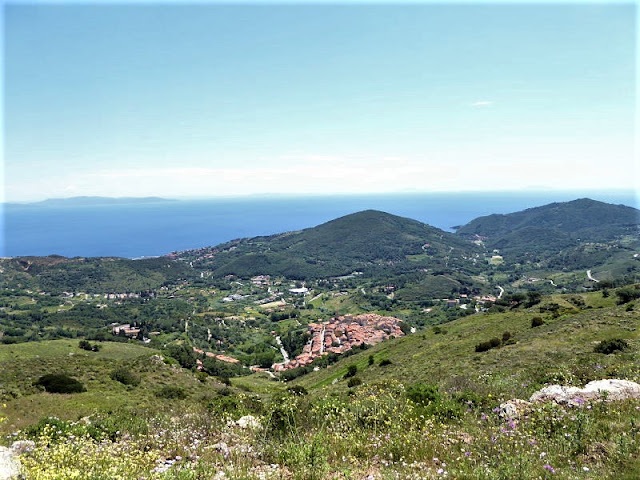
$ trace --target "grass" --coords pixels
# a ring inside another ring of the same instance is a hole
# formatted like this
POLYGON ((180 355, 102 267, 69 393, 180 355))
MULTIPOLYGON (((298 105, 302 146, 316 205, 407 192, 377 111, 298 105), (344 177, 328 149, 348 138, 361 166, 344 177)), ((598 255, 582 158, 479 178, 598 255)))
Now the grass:
POLYGON ((245 479, 283 478, 304 480, 373 478, 498 480, 515 478, 606 479, 636 479, 640 460, 640 402, 590 403, 579 407, 563 407, 550 404, 532 406, 525 416, 510 420, 501 418, 494 409, 506 399, 527 397, 545 383, 583 384, 590 380, 613 377, 640 381, 640 316, 596 292, 579 295, 585 306, 577 308, 575 295, 546 297, 541 305, 557 302, 566 312, 556 317, 539 311, 540 305, 499 314, 476 314, 441 325, 439 332, 431 328, 377 345, 288 384, 275 382, 263 373, 233 379, 231 388, 153 359, 158 352, 135 344, 105 343, 99 353, 80 350, 75 339, 0 346, 0 378, 7 407, 0 412, 0 431, 5 434, 35 424, 40 418, 53 415, 65 420, 18 432, 17 438, 35 439, 36 451, 22 456, 26 479, 60 479, 91 474, 91 478, 140 478, 170 480, 212 478, 245 479), (70 373, 86 385, 88 392, 71 395, 52 395, 36 390, 31 381, 54 368, 70 373), (627 351, 610 355, 592 353, 595 343, 608 338, 623 338, 631 345, 627 351), (127 367, 142 379, 139 387, 128 387, 111 379, 110 372, 117 367, 127 367), (437 394, 421 403, 407 395, 408 387, 419 382, 433 385, 437 394), (512 334, 508 343, 483 353, 475 353, 475 344, 502 335, 506 330, 512 334), (155 395, 162 386, 179 386, 189 394, 185 400, 162 400, 155 395), (260 422, 257 428, 243 428, 230 421, 250 413, 260 422), (363 385, 349 388, 344 375, 353 364, 363 385), (310 394, 294 395, 286 390, 293 385, 305 386, 310 394), (546 324, 531 329, 532 317, 543 316, 546 324), (390 365, 380 366, 382 359, 392 360, 390 365))
POLYGON ((192 373, 166 364, 157 358, 152 358, 158 351, 135 344, 102 342, 100 352, 88 352, 79 348, 77 340, 55 340, 11 345, 0 345, 0 400, 6 403, 5 414, 9 420, 0 426, 0 432, 9 432, 36 422, 42 417, 53 416, 63 419, 74 420, 101 411, 114 411, 135 406, 168 403, 156 397, 157 390, 166 385, 176 385, 190 392, 190 402, 195 401, 222 387, 210 377, 203 383, 192 373), (44 374, 60 372, 71 375, 85 385, 87 392, 75 394, 51 394, 41 391, 32 383, 44 374), (118 367, 123 367, 131 370, 142 379, 140 386, 134 387, 123 385, 111 378, 111 372, 118 367))
POLYGON ((611 298, 603 298, 599 292, 581 295, 586 305, 594 308, 580 310, 562 296, 553 296, 551 300, 567 307, 569 312, 557 318, 539 312, 538 307, 506 313, 473 315, 442 325, 448 334, 437 334, 428 329, 398 339, 390 340, 319 371, 300 378, 295 382, 311 390, 328 387, 346 389, 346 382, 340 381, 350 364, 357 364, 360 378, 366 382, 395 379, 409 384, 418 381, 437 383, 452 389, 468 388, 494 392, 505 397, 527 398, 547 375, 559 374, 576 384, 607 376, 624 375, 631 380, 640 381, 640 355, 632 353, 604 357, 593 353, 593 345, 601 340, 615 337, 626 339, 633 347, 630 351, 637 352, 640 348, 640 318, 636 312, 627 312, 611 298), (510 343, 480 354, 475 352, 475 345, 495 337, 500 338, 505 331, 512 333, 510 343), (531 319, 536 316, 544 316, 545 325, 531 329, 531 319), (387 358, 393 361, 392 368, 377 366, 377 359, 387 358), (372 353, 376 361, 373 366, 368 366, 368 357, 372 353))

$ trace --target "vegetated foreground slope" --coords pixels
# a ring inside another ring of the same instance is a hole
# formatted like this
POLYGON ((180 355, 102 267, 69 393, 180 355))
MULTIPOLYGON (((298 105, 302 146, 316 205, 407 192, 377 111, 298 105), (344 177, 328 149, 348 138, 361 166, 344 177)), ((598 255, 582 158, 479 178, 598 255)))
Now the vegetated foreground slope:
POLYGON ((548 382, 581 385, 596 379, 618 377, 640 382, 640 316, 633 306, 617 305, 612 297, 603 298, 600 292, 578 295, 555 295, 543 298, 541 303, 531 308, 517 308, 504 313, 484 313, 473 315, 383 343, 320 371, 308 374, 295 382, 310 389, 320 388, 345 389, 348 381, 343 379, 349 365, 356 364, 359 377, 364 383, 394 379, 407 384, 418 382, 433 383, 454 391, 472 390, 478 392, 498 394, 505 398, 529 398, 532 392, 548 382), (625 339, 630 345, 628 352, 609 356, 594 353, 594 347, 598 342, 613 338, 625 339), (481 352, 476 351, 477 345, 496 339, 497 346, 481 352), (533 318, 540 318, 544 324, 532 328, 533 318), (380 367, 380 362, 386 359, 392 364, 380 367))
POLYGON ((348 215, 315 227, 300 231, 233 241, 214 248, 182 252, 179 257, 195 261, 193 266, 212 270, 215 275, 235 274, 242 277, 266 273, 294 278, 321 278, 348 274, 356 270, 364 270, 383 266, 391 272, 402 269, 458 263, 480 252, 473 244, 452 234, 417 221, 377 211, 369 210, 348 215), (410 264, 408 258, 418 256, 410 264))

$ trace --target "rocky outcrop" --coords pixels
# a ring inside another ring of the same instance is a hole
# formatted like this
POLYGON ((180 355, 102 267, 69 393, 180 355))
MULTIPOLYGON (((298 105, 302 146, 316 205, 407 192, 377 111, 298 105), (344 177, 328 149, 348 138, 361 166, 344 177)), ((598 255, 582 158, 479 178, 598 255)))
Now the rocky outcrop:
POLYGON ((500 417, 507 419, 517 419, 527 414, 531 409, 532 404, 524 400, 518 399, 512 399, 500 405, 498 413, 500 417))
POLYGON ((583 388, 569 386, 551 385, 540 390, 532 395, 530 399, 531 403, 539 403, 554 402, 560 404, 580 405, 586 401, 596 400, 615 401, 638 398, 640 400, 640 384, 631 381, 615 379, 604 379, 590 382, 583 388))

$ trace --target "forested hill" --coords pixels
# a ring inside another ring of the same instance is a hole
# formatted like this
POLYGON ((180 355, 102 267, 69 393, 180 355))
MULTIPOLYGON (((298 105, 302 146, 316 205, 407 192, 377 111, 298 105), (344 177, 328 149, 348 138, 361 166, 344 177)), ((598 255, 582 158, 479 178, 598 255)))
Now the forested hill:
POLYGON ((400 267, 413 269, 422 266, 453 265, 479 252, 478 248, 466 240, 444 231, 417 221, 374 210, 368 210, 341 217, 318 226, 300 231, 233 241, 214 248, 183 252, 178 256, 194 261, 194 266, 205 266, 218 274, 232 274, 244 276, 266 273, 283 275, 295 278, 319 278, 350 273, 355 270, 384 265, 391 271, 400 267))
POLYGON ((584 198, 568 202, 554 203, 505 215, 495 214, 477 218, 457 230, 457 234, 462 236, 479 235, 491 238, 496 238, 522 230, 531 228, 547 230, 555 235, 562 234, 577 238, 588 238, 593 241, 610 240, 621 235, 633 233, 637 234, 640 221, 640 210, 625 205, 615 205, 584 198))
POLYGON ((24 288, 41 289, 49 293, 73 292, 100 293, 111 292, 116 293, 135 292, 156 289, 166 284, 174 284, 180 281, 193 278, 194 272, 188 265, 163 257, 134 260, 104 257, 86 258, 68 258, 54 255, 46 257, 19 257, 0 260, 0 287, 9 288, 24 288))

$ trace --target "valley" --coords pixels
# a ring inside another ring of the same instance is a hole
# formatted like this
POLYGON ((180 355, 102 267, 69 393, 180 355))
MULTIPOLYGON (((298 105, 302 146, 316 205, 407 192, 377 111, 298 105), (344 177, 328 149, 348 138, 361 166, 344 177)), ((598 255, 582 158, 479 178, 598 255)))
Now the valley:
POLYGON ((640 382, 639 353, 640 244, 638 210, 584 199, 498 216, 481 217, 451 233, 408 219, 368 209, 305 230, 252 238, 140 260, 113 258, 20 257, 0 259, 0 399, 6 406, 0 413, 0 430, 11 439, 34 440, 36 451, 20 456, 32 478, 56 478, 55 470, 100 472, 99 461, 123 478, 475 478, 550 478, 550 466, 557 478, 630 478, 640 465, 636 432, 640 414, 637 398, 614 404, 593 401, 586 410, 566 411, 562 405, 533 405, 529 417, 505 419, 496 413, 507 400, 528 399, 542 387, 554 384, 579 386, 608 377, 640 382), (74 393, 52 393, 38 383, 46 373, 77 379, 82 389, 74 393), (110 464, 96 447, 104 441, 122 454, 110 464), (65 444, 99 462, 83 465, 76 453, 63 454, 65 444), (46 448, 53 424, 65 440, 46 448), (143 443, 148 456, 137 457, 143 443))

